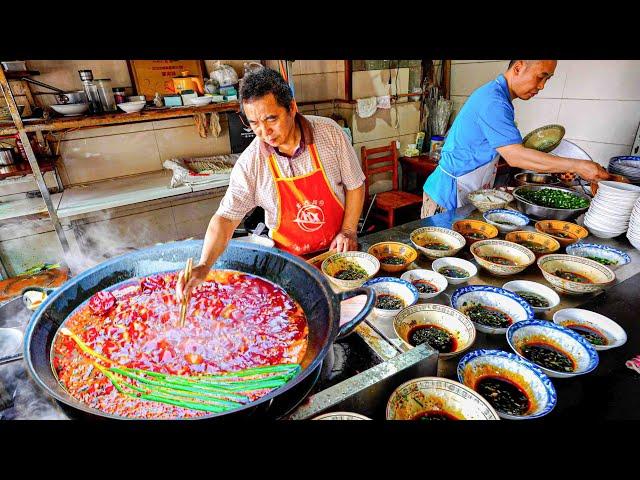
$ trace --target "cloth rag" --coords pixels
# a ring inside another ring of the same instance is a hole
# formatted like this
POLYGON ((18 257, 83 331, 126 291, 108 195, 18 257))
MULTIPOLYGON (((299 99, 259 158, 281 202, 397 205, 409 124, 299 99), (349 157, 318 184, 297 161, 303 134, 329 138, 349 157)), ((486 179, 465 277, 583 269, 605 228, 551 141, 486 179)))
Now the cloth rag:
POLYGON ((384 96, 380 96, 376 98, 377 108, 386 109, 390 109, 391 107, 391 98, 388 94, 384 96))
POLYGON ((377 97, 370 97, 357 100, 356 111, 360 118, 368 118, 374 115, 377 109, 377 97))

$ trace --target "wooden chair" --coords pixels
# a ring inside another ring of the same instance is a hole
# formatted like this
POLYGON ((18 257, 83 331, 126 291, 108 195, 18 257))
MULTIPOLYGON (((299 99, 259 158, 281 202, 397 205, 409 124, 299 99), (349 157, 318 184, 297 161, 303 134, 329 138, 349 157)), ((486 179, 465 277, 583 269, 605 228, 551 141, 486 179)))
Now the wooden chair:
POLYGON ((363 170, 365 174, 365 197, 368 201, 370 197, 369 190, 369 186, 372 176, 381 173, 389 171, 392 172, 392 190, 378 193, 374 199, 375 205, 375 209, 371 214, 386 222, 388 228, 392 228, 395 224, 395 214, 396 210, 407 207, 416 206, 422 206, 422 196, 399 190, 398 185, 398 153, 397 151, 395 141, 388 146, 367 149, 364 145, 361 149, 361 154, 363 166, 363 170), (389 165, 381 166, 375 166, 381 163, 386 163, 389 165))

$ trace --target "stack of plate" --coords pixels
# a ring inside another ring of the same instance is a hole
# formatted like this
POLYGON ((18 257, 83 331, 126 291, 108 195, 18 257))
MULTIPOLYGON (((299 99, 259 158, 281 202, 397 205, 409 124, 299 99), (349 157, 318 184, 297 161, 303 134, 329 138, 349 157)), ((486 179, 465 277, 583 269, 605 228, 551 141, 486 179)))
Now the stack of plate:
POLYGON ((640 199, 635 203, 630 220, 628 230, 626 235, 630 242, 636 249, 640 250, 640 199))
POLYGON ((611 173, 621 175, 627 177, 632 184, 640 184, 640 156, 618 156, 611 158, 608 167, 608 171, 611 173))
POLYGON ((600 181, 596 196, 592 200, 589 208, 585 215, 584 224, 595 236, 602 238, 613 238, 625 232, 630 224, 630 218, 634 209, 634 205, 640 196, 640 187, 638 186, 619 182, 605 181, 600 181))

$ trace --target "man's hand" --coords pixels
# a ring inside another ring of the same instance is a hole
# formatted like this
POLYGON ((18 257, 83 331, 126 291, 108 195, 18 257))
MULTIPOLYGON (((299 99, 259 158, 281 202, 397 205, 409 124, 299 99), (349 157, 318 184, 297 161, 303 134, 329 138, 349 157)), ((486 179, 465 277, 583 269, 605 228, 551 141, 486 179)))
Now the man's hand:
POLYGON ((594 181, 605 180, 609 178, 609 173, 599 164, 593 161, 577 160, 576 168, 575 172, 583 179, 589 181, 594 181))
POLYGON ((185 296, 188 298, 193 288, 194 288, 203 283, 210 269, 205 265, 200 264, 192 268, 191 277, 189 281, 185 286, 184 281, 184 270, 180 271, 176 286, 176 299, 179 304, 185 296))
POLYGON ((356 232, 343 230, 334 238, 331 244, 330 249, 335 249, 340 252, 354 251, 358 249, 358 244, 356 232))

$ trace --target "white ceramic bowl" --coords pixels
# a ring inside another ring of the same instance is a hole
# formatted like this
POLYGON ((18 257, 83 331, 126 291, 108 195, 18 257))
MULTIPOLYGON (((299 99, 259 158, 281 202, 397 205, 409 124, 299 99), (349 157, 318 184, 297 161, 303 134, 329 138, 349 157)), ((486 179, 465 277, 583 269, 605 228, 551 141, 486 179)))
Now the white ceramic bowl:
MULTIPOLYGON (((534 312, 530 305, 523 299, 519 296, 510 291, 497 287, 486 285, 469 285, 455 290, 451 298, 451 305, 452 307, 468 316, 467 309, 474 305, 479 305, 495 309, 509 316, 511 320, 511 324, 529 319, 534 318, 534 312)), ((484 333, 495 334, 502 334, 506 332, 508 327, 494 327, 478 323, 472 320, 477 330, 484 333)))
POLYGON ((518 280, 505 283, 502 288, 514 292, 523 291, 536 294, 544 298, 549 303, 549 307, 537 307, 531 306, 534 312, 543 312, 554 308, 558 306, 560 302, 560 298, 557 293, 550 288, 537 282, 522 280, 518 280))
POLYGON ((484 350, 480 349, 469 353, 460 360, 457 369, 457 375, 460 382, 477 392, 479 382, 488 376, 497 376, 509 381, 523 390, 529 399, 529 409, 522 415, 511 414, 501 411, 497 411, 498 415, 505 419, 518 420, 539 418, 551 412, 557 403, 557 394, 552 382, 544 372, 534 364, 514 354, 498 350, 484 350))
POLYGON ((380 269, 380 263, 377 258, 372 255, 365 252, 355 251, 351 251, 333 254, 321 263, 321 271, 326 275, 329 280, 337 286, 343 289, 351 289, 359 287, 371 278, 377 274, 380 269), (332 276, 343 270, 350 263, 354 263, 367 272, 367 276, 361 279, 351 280, 342 280, 332 276))
POLYGON ((212 102, 213 98, 214 97, 208 96, 200 96, 202 97, 192 98, 190 102, 192 105, 199 106, 203 106, 208 104, 212 102))
POLYGON ((483 219, 488 223, 494 226, 502 233, 508 233, 513 231, 520 230, 530 222, 529 218, 521 212, 507 209, 493 209, 484 212, 483 219), (508 225, 499 222, 508 222, 513 225, 508 225))
POLYGON ((537 344, 544 343, 562 352, 571 359, 576 369, 570 372, 559 371, 546 368, 535 362, 538 367, 550 377, 561 378, 567 378, 588 373, 595 369, 600 361, 596 350, 586 339, 579 334, 569 329, 548 321, 532 320, 512 324, 507 331, 507 341, 516 354, 526 359, 521 352, 523 348, 532 343, 537 344))
POLYGON ((420 377, 408 381, 399 386, 392 394, 387 403, 386 420, 412 420, 427 412, 437 415, 450 415, 456 419, 473 420, 499 420, 498 414, 484 398, 469 388, 459 383, 449 379, 440 377, 420 377))
POLYGON ((0 359, 6 357, 12 356, 20 352, 22 348, 23 337, 23 333, 19 330, 15 328, 0 328, 0 359))
POLYGON ((529 265, 533 264, 536 258, 534 253, 527 248, 521 245, 503 240, 489 239, 491 240, 482 240, 475 243, 469 248, 479 265, 494 275, 499 276, 504 276, 516 274, 526 269, 529 265), (505 265, 494 263, 483 258, 486 256, 496 256, 508 259, 515 263, 515 265, 505 265))
POLYGON ((89 108, 88 104, 84 103, 78 103, 76 104, 70 104, 50 105, 51 108, 56 112, 61 114, 65 116, 73 116, 80 115, 86 112, 89 108))
POLYGON ((449 358, 463 352, 469 348, 475 340, 476 334, 476 330, 473 324, 468 317, 457 310, 444 305, 434 304, 417 304, 404 309, 394 318, 393 323, 394 330, 397 336, 409 347, 413 347, 409 341, 409 336, 413 328, 420 325, 426 325, 438 327, 446 331, 455 339, 456 347, 452 352, 443 353, 439 353, 439 358, 449 358))
POLYGON ((605 316, 588 310, 576 308, 568 308, 557 311, 553 317, 553 322, 566 328, 573 329, 572 326, 585 327, 594 330, 606 339, 607 344, 603 345, 593 344, 594 348, 599 351, 606 350, 618 347, 626 343, 627 337, 625 330, 612 320, 605 316))
POLYGON ((146 103, 145 101, 134 101, 130 102, 126 102, 118 104, 117 106, 121 109, 127 113, 132 113, 141 111, 144 107, 145 107, 146 103))
POLYGON ((437 227, 422 227, 411 232, 410 239, 413 245, 428 258, 431 259, 454 256, 465 246, 466 242, 465 238, 459 233, 447 228, 437 227), (427 238, 437 242, 441 242, 450 247, 446 250, 439 250, 426 248, 420 244, 427 238))
POLYGON ((275 242, 269 237, 261 236, 251 234, 246 236, 234 238, 236 240, 256 244, 264 246, 273 248, 275 246, 275 242))
MULTIPOLYGON (((413 305, 419 300, 419 293, 413 285, 405 280, 393 277, 380 277, 366 281, 362 286, 371 287, 374 291, 376 296, 388 294, 400 297, 404 304, 403 308, 413 305)), ((403 309, 382 309, 374 306, 373 312, 377 317, 391 319, 403 309)))
POLYGON ((439 270, 444 267, 457 267, 462 269, 469 273, 469 277, 460 278, 452 277, 445 275, 443 275, 449 284, 454 285, 460 284, 466 282, 477 275, 478 271, 477 267, 472 263, 463 259, 452 257, 445 257, 437 259, 432 262, 432 268, 435 272, 440 273, 439 270))
POLYGON ((598 257, 612 262, 616 262, 615 264, 607 265, 610 269, 614 270, 631 262, 631 259, 629 255, 622 251, 606 245, 585 243, 576 243, 566 247, 566 254, 571 255, 588 258, 589 257, 598 257))
POLYGON ((542 272, 544 277, 555 289, 564 293, 572 294, 576 295, 595 292, 611 284, 615 281, 615 273, 609 268, 593 260, 581 257, 563 254, 551 254, 542 257, 538 260, 537 264, 542 272), (573 273, 587 277, 592 283, 583 283, 564 279, 555 274, 557 270, 573 273))
POLYGON ((418 290, 421 299, 427 299, 432 298, 438 295, 447 288, 448 284, 447 279, 442 275, 434 271, 425 269, 416 269, 410 270, 402 274, 400 278, 414 284, 418 290), (417 286, 414 282, 418 282, 423 281, 430 283, 432 287, 436 288, 436 291, 431 293, 421 293, 417 286))

